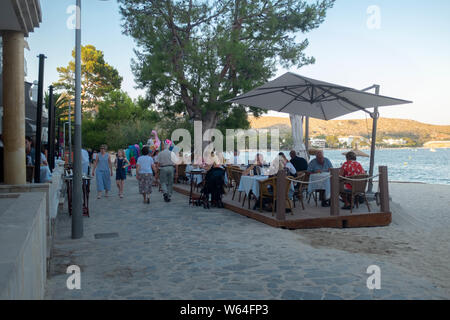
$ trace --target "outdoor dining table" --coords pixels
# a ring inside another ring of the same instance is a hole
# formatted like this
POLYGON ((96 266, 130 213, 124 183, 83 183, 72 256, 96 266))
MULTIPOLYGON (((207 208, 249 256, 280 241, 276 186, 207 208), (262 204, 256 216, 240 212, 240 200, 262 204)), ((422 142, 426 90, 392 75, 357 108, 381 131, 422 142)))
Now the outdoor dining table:
POLYGON ((324 172, 320 173, 310 174, 310 178, 308 186, 308 194, 310 194, 318 190, 324 190, 325 196, 325 200, 330 199, 331 189, 330 176, 329 172, 324 172))
POLYGON ((240 183, 238 189, 239 192, 244 192, 249 196, 251 191, 258 199, 259 195, 259 182, 257 181, 262 181, 268 179, 268 176, 241 176, 240 183))
MULTIPOLYGON (((83 215, 89 217, 89 203, 90 185, 90 181, 92 178, 88 176, 83 176, 82 178, 83 200, 83 215)), ((67 188, 68 204, 69 214, 71 217, 72 213, 72 202, 73 180, 73 176, 65 176, 64 179, 66 183, 67 188)))
MULTIPOLYGON (((203 182, 204 176, 205 174, 206 176, 206 171, 202 169, 196 169, 189 165, 188 166, 186 169, 186 173, 189 178, 189 181, 195 181, 193 182, 197 185, 203 182)), ((228 183, 228 179, 227 174, 225 171, 224 183, 226 184, 228 183)))
MULTIPOLYGON (((263 181, 268 179, 270 177, 266 175, 258 175, 256 176, 241 176, 240 183, 238 189, 239 192, 245 192, 248 198, 251 194, 253 194, 258 200, 260 191, 259 186, 259 181, 263 181)), ((290 184, 289 194, 289 198, 292 199, 294 192, 294 183, 290 184)))
POLYGON ((190 182, 194 182, 195 185, 202 183, 203 179, 203 177, 206 173, 206 171, 201 169, 195 169, 187 168, 186 171, 186 173, 190 182))

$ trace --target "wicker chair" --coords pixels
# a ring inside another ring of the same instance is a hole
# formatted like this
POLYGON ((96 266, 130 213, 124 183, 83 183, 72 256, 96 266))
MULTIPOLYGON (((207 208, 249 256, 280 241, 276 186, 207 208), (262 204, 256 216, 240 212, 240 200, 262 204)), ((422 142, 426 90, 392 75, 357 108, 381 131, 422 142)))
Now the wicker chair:
POLYGON ((187 183, 188 179, 186 173, 186 169, 187 165, 185 164, 181 164, 179 165, 178 166, 178 179, 177 184, 180 180, 181 182, 182 183, 187 183))
MULTIPOLYGON (((272 177, 265 180, 259 181, 260 193, 259 195, 260 207, 259 209, 261 213, 262 211, 263 198, 268 198, 272 200, 272 216, 274 216, 275 207, 277 190, 277 177, 272 177), (271 188, 268 187, 271 186, 271 188)), ((293 215, 293 211, 291 203, 289 199, 289 193, 290 187, 292 176, 285 178, 286 188, 285 199, 288 203, 288 205, 291 211, 291 215, 293 215)))
POLYGON ((276 196, 273 195, 276 194, 276 177, 272 177, 265 180, 259 181, 259 203, 260 201, 259 207, 259 211, 262 212, 263 200, 264 198, 268 198, 272 200, 272 216, 274 215, 274 211, 275 205, 276 196))
POLYGON ((236 169, 229 165, 225 167, 227 176, 227 183, 226 187, 228 188, 228 193, 233 187, 233 180, 234 182, 231 171, 234 169, 236 169))
MULTIPOLYGON (((234 182, 234 186, 232 200, 234 200, 235 195, 236 191, 239 187, 241 177, 243 173, 243 170, 239 169, 232 168, 231 171, 231 176, 234 182)), ((241 193, 241 192, 239 192, 239 201, 240 203, 241 193)))
POLYGON ((301 172, 297 172, 297 176, 292 180, 295 180, 304 183, 299 183, 298 190, 297 188, 294 192, 293 199, 293 204, 295 209, 295 200, 297 197, 302 206, 302 209, 305 210, 304 201, 303 203, 305 191, 307 192, 308 186, 305 182, 309 182, 309 172, 305 171, 299 171, 301 172))
POLYGON ((359 208, 359 201, 355 201, 356 196, 362 196, 364 199, 367 206, 369 213, 370 211, 370 207, 366 195, 366 190, 369 176, 366 174, 361 175, 355 175, 347 178, 353 180, 340 179, 340 192, 344 195, 350 194, 350 212, 352 213, 353 208, 355 204, 359 208), (352 188, 349 190, 344 188, 344 184, 350 184, 352 188), (357 180, 359 181, 352 181, 357 180))

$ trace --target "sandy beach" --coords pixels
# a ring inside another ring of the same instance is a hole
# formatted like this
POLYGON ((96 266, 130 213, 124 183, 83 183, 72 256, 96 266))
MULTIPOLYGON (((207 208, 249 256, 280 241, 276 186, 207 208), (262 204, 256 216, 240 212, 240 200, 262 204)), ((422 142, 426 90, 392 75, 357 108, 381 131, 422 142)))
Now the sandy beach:
POLYGON ((409 183, 390 183, 391 208, 393 221, 390 226, 378 228, 332 229, 294 230, 299 240, 316 248, 330 248, 370 256, 404 268, 406 273, 430 280, 433 284, 442 289, 450 296, 450 185, 437 185, 409 183))

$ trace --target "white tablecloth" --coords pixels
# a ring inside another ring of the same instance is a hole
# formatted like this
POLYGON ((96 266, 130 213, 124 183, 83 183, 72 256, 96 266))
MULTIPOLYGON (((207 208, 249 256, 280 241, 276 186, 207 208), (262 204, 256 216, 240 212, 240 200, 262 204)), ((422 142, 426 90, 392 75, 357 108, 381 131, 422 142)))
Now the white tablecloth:
MULTIPOLYGON (((262 181, 267 179, 270 177, 266 176, 241 176, 240 184, 238 190, 238 191, 243 192, 245 192, 248 196, 251 190, 256 197, 257 199, 259 196, 259 182, 257 181, 262 181)), ((294 183, 291 183, 289 193, 289 197, 291 200, 294 192, 294 183)))
POLYGON ((240 192, 245 192, 248 196, 251 190, 255 196, 256 194, 256 197, 259 197, 259 182, 257 181, 262 181, 268 179, 268 176, 241 176, 240 183, 238 190, 240 192))
POLYGON ((308 192, 310 193, 315 191, 316 190, 325 190, 325 197, 326 199, 330 199, 331 189, 330 179, 330 175, 327 171, 323 173, 310 174, 310 178, 308 188, 308 192), (327 178, 328 176, 328 179, 324 179, 327 178))

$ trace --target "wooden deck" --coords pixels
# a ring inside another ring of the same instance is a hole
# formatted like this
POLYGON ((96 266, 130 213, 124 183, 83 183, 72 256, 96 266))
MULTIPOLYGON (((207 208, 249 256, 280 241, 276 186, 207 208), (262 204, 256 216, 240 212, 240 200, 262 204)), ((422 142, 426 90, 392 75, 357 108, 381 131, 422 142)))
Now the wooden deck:
MULTIPOLYGON (((308 204, 305 200, 305 210, 303 210, 300 203, 296 200, 296 208, 294 208, 293 213, 286 213, 285 220, 276 220, 276 212, 273 217, 271 212, 255 210, 252 210, 255 200, 252 200, 249 209, 247 199, 244 206, 242 206, 243 192, 241 196, 241 201, 239 202, 239 195, 237 191, 234 201, 232 199, 232 191, 223 195, 223 201, 225 208, 258 221, 274 227, 293 229, 326 228, 343 228, 374 227, 387 226, 392 222, 391 212, 381 212, 380 207, 376 206, 375 202, 369 202, 371 213, 369 213, 365 204, 361 204, 359 208, 355 208, 351 214, 349 210, 340 210, 340 215, 336 216, 331 216, 329 207, 325 208, 320 206, 320 201, 317 207, 313 199, 308 204)), ((189 197, 190 188, 190 184, 175 184, 174 190, 189 197)), ((195 191, 194 194, 199 194, 195 191)), ((188 197, 186 201, 188 204, 188 197)))

